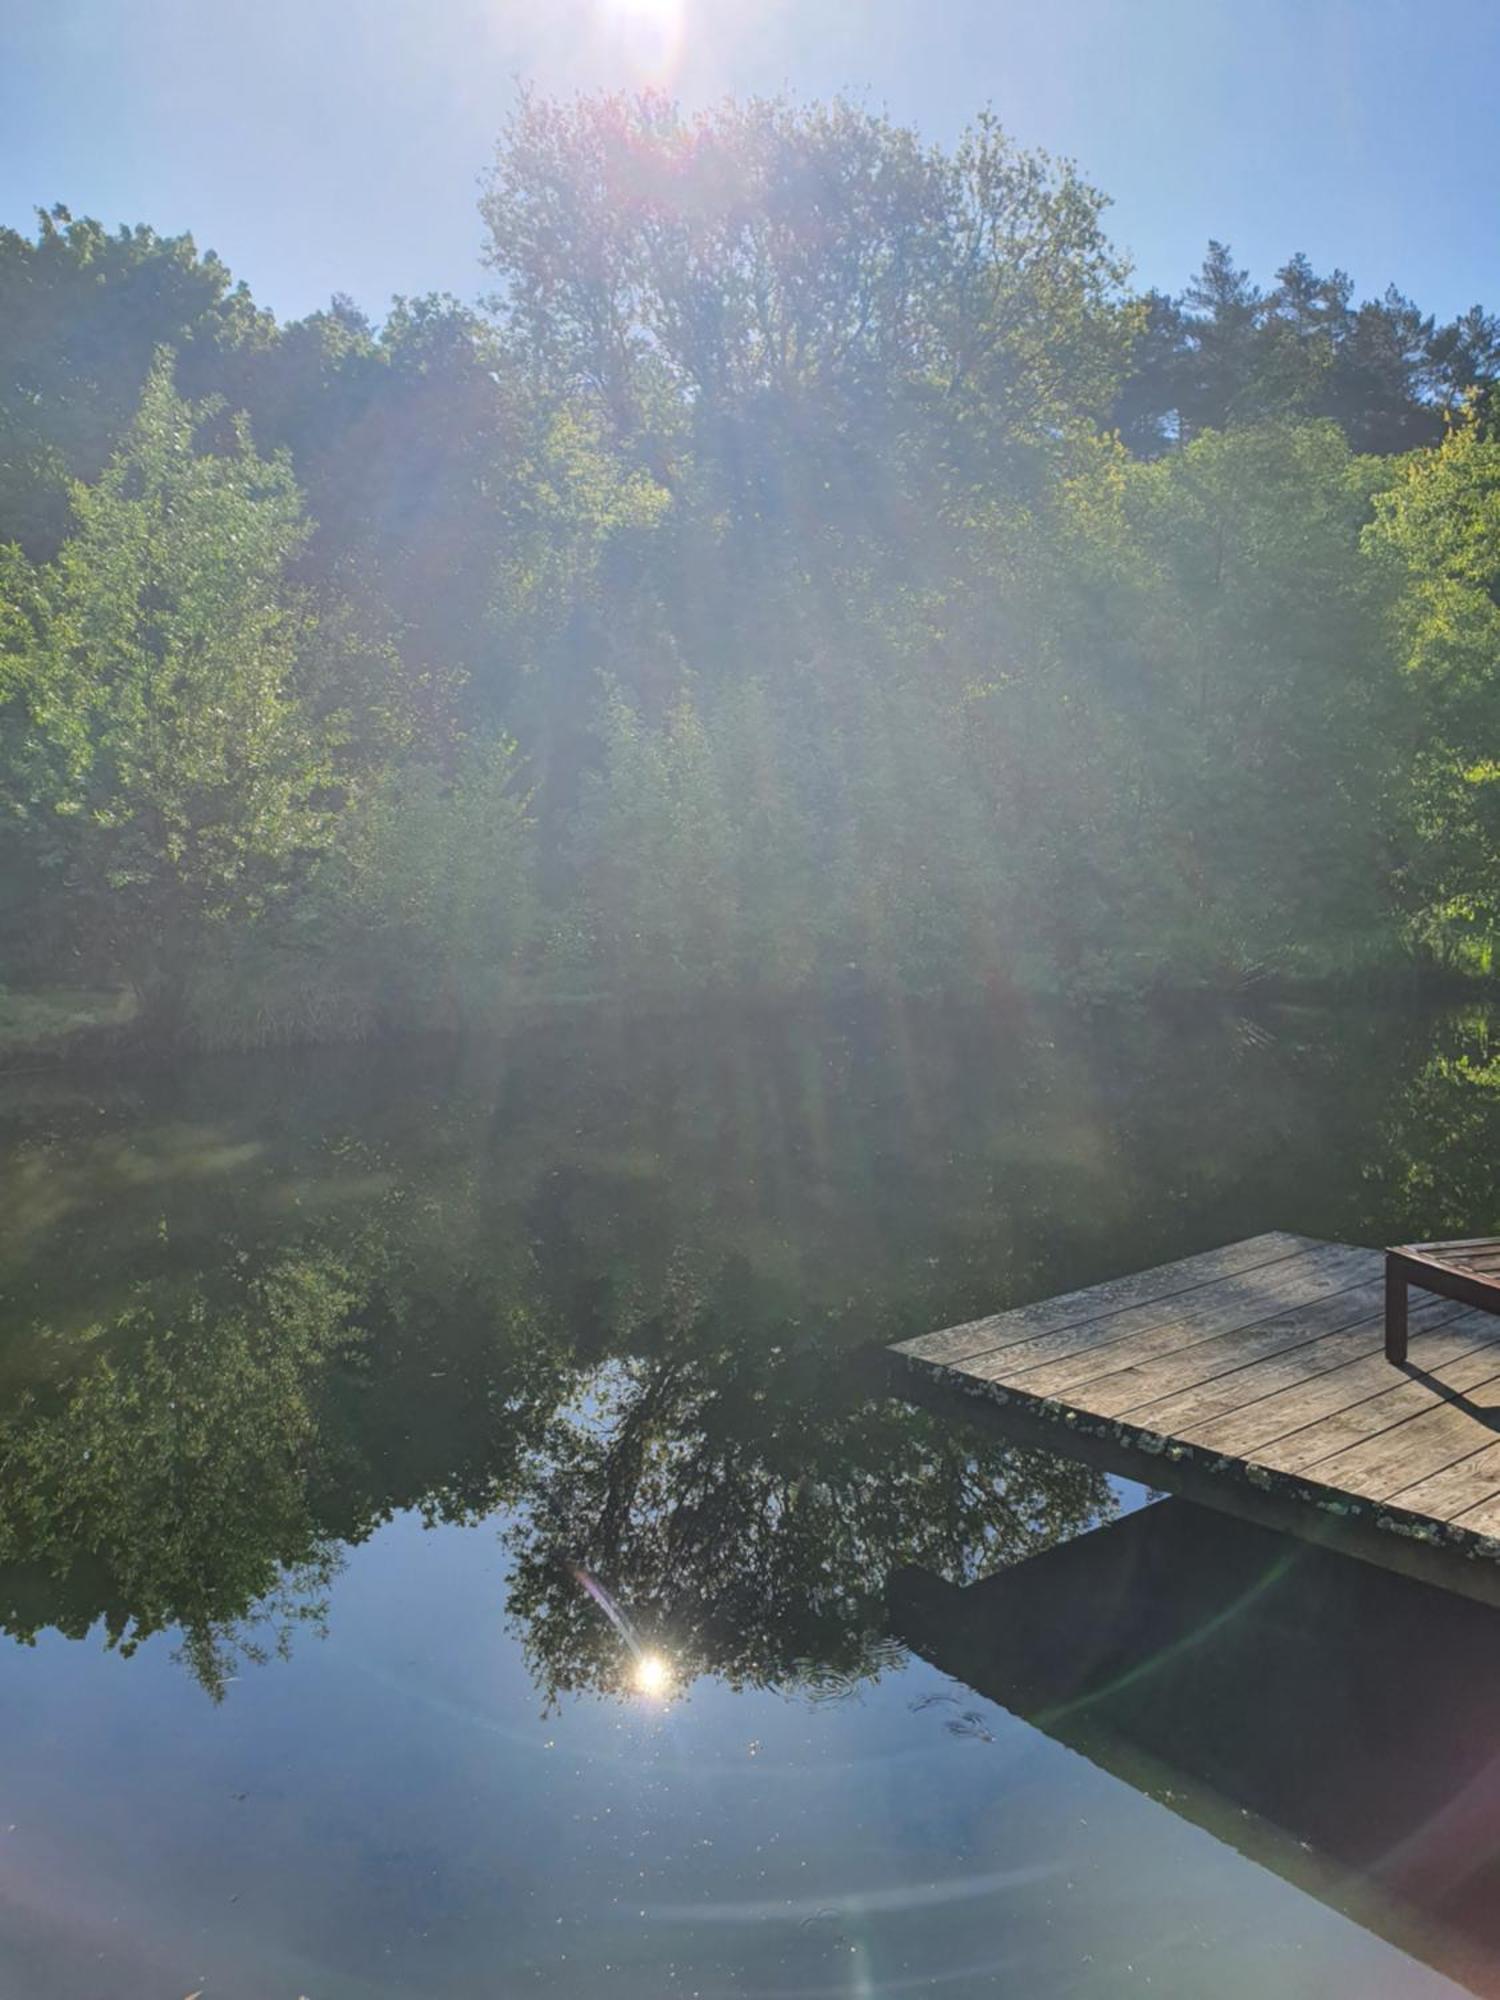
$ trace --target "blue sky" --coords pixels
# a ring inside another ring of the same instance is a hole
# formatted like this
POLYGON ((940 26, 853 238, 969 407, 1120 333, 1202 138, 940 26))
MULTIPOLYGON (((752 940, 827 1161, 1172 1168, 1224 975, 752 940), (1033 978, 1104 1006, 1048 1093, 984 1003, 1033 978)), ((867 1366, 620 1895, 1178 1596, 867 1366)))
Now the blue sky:
POLYGON ((1111 226, 1145 281, 1177 290, 1215 234, 1261 277, 1299 247, 1321 268, 1340 263, 1366 293, 1395 280, 1426 308, 1447 315, 1477 300, 1500 309, 1495 168, 1500 6, 1491 0, 789 0, 8 0, 0 10, 0 221, 26 228, 35 205, 63 199, 78 213, 191 231, 283 316, 311 310, 338 289, 377 314, 393 292, 482 290, 475 188, 520 77, 550 90, 661 81, 691 104, 732 91, 846 92, 946 140, 987 100, 1019 140, 1070 156, 1115 199, 1111 226))

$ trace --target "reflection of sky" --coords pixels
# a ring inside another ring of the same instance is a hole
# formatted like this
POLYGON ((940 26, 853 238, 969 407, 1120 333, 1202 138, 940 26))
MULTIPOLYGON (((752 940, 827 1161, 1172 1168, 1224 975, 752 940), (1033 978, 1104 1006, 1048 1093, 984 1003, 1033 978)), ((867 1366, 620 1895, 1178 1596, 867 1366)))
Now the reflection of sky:
POLYGON ((329 1638, 304 1637, 290 1663, 247 1670, 216 1711, 157 1639, 128 1662, 48 1633, 35 1649, 1 1649, 0 1992, 33 2000, 158 2000, 203 1988, 205 2000, 546 1995, 862 1996, 920 1992, 1018 1995, 1434 1995, 1458 1990, 1032 1729, 917 1662, 845 1704, 732 1693, 709 1681, 672 1701, 578 1699, 545 1716, 503 1615, 504 1555, 493 1529, 425 1531, 403 1516, 355 1553, 334 1589, 329 1638))

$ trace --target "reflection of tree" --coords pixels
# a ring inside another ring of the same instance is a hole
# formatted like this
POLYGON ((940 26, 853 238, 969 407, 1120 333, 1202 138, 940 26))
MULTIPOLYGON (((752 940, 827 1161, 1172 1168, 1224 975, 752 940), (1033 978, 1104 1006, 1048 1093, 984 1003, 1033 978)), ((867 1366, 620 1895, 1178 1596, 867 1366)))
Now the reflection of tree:
POLYGON ((965 1577, 998 1567, 1096 1521, 1112 1507, 1105 1482, 1077 1465, 980 1441, 933 1416, 861 1394, 842 1378, 837 1352, 776 1320, 749 1270, 733 1262, 703 1291, 679 1265, 662 1312, 638 1333, 638 1353, 606 1363, 589 1379, 585 1393, 549 1427, 527 1516, 514 1535, 511 1601, 539 1679, 549 1692, 619 1686, 630 1665, 621 1637, 576 1580, 579 1567, 601 1580, 641 1638, 669 1654, 679 1677, 711 1672, 732 1683, 849 1687, 881 1660, 885 1580, 897 1565, 920 1562, 965 1577))
POLYGON ((309 1510, 309 1474, 319 1446, 316 1385, 354 1341, 348 1272, 332 1259, 286 1258, 259 1275, 229 1280, 216 1298, 195 1281, 173 1301, 147 1294, 93 1335, 89 1363, 63 1382, 24 1393, 0 1421, 0 1622, 17 1637, 28 1638, 45 1622, 78 1636, 101 1618, 110 1641, 127 1653, 152 1632, 180 1626, 185 1658, 210 1693, 221 1693, 230 1660, 285 1646, 293 1623, 319 1616, 320 1597, 337 1563, 336 1549, 309 1510))
POLYGON ((1500 1025, 1487 1010, 1472 1007, 1434 1024, 1401 1088, 1390 1092, 1384 1111, 1382 1144, 1366 1168, 1367 1200, 1386 1223, 1385 1240, 1472 1235, 1500 1230, 1500 1025))
POLYGON ((110 1643, 129 1653, 145 1635, 178 1626, 190 1670, 217 1697, 234 1662, 285 1648, 296 1623, 316 1620, 340 1551, 402 1506, 445 1520, 475 1520, 501 1505, 515 1508, 513 1601, 541 1680, 551 1690, 616 1680, 620 1647, 565 1567, 578 1561, 609 1579, 643 1628, 659 1630, 682 1665, 739 1681, 851 1682, 878 1659, 883 1577, 897 1564, 924 1560, 957 1574, 1001 1563, 1093 1518, 1107 1501, 1089 1474, 1048 1460, 978 1446, 929 1416, 843 1388, 836 1347, 798 1326, 774 1287, 731 1258, 707 1291, 691 1277, 692 1258, 670 1258, 651 1312, 643 1277, 622 1285, 619 1315, 593 1329, 608 1358, 581 1369, 525 1289, 526 1260, 487 1270, 419 1211, 404 1245, 395 1227, 401 1204, 382 1202, 382 1228, 348 1236, 338 1250, 284 1252, 254 1274, 249 1251, 231 1251, 228 1270, 138 1285, 133 1305, 94 1330, 71 1373, 20 1395, 0 1423, 0 1625, 24 1639, 48 1623, 79 1637, 101 1618, 110 1643))
POLYGON ((428 1522, 471 1523, 514 1501, 524 1482, 535 1441, 575 1377, 565 1339, 524 1297, 508 1293, 492 1277, 455 1269, 442 1286, 439 1268, 417 1273, 408 1259, 386 1263, 361 1302, 361 1347, 327 1380, 320 1403, 322 1450, 311 1484, 320 1520, 343 1539, 354 1542, 400 1509, 416 1509, 428 1522))
POLYGON ((434 1237, 421 1260, 390 1233, 401 1206, 385 1198, 376 1209, 385 1229, 360 1227, 257 1262, 247 1248, 230 1249, 226 1264, 137 1284, 129 1306, 65 1344, 70 1366, 22 1392, 0 1416, 0 1628, 27 1640, 47 1624, 79 1637, 102 1619, 108 1642, 128 1654, 150 1634, 177 1627, 188 1667, 217 1698, 232 1664, 286 1651, 296 1625, 317 1621, 341 1552, 401 1507, 418 1507, 432 1519, 474 1520, 514 1497, 524 1445, 563 1395, 557 1346, 488 1275, 449 1262, 452 1246, 434 1237))
POLYGON ((585 1568, 682 1668, 741 1682, 848 1686, 879 1661, 883 1577, 908 1562, 960 1575, 1000 1566, 1094 1520, 1106 1497, 1080 1468, 967 1438, 937 1418, 863 1395, 843 1367, 849 1351, 1271 1225, 1365 1241, 1500 1225, 1500 1047, 1488 1017, 1270 1015, 1256 1034, 1222 1017, 1018 1025, 911 1007, 890 1018, 852 1004, 831 1020, 677 1023, 670 1034, 595 1021, 476 1051, 223 1066, 149 1085, 108 1115, 85 1093, 10 1109, 15 1143, 0 1166, 0 1280, 7 1302, 0 1356, 0 1630, 103 1630, 123 1650, 161 1628, 179 1627, 190 1666, 215 1691, 234 1657, 272 1649, 319 1605, 340 1553, 400 1508, 455 1522, 511 1509, 512 1607, 547 1688, 608 1687, 621 1673, 621 1639, 572 1574, 585 1568))

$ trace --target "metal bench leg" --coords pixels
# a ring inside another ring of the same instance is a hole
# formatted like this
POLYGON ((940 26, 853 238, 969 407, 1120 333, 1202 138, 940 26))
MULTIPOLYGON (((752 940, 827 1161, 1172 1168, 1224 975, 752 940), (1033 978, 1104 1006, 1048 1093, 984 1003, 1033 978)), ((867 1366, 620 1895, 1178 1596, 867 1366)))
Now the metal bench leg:
POLYGON ((1385 1354, 1388 1361, 1399 1366, 1406 1361, 1408 1350, 1408 1293, 1406 1275, 1393 1260, 1387 1259, 1385 1273, 1385 1354))

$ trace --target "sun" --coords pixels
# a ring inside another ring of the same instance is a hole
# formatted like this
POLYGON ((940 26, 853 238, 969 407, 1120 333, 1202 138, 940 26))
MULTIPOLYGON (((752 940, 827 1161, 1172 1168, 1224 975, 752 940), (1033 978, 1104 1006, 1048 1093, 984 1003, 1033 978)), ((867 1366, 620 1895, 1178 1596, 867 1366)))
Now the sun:
POLYGON ((636 27, 643 31, 666 31, 674 29, 681 20, 684 0, 598 0, 601 13, 620 25, 636 27))
POLYGON ((687 0, 595 0, 595 17, 609 45, 636 70, 664 79, 677 63, 684 37, 687 0))

